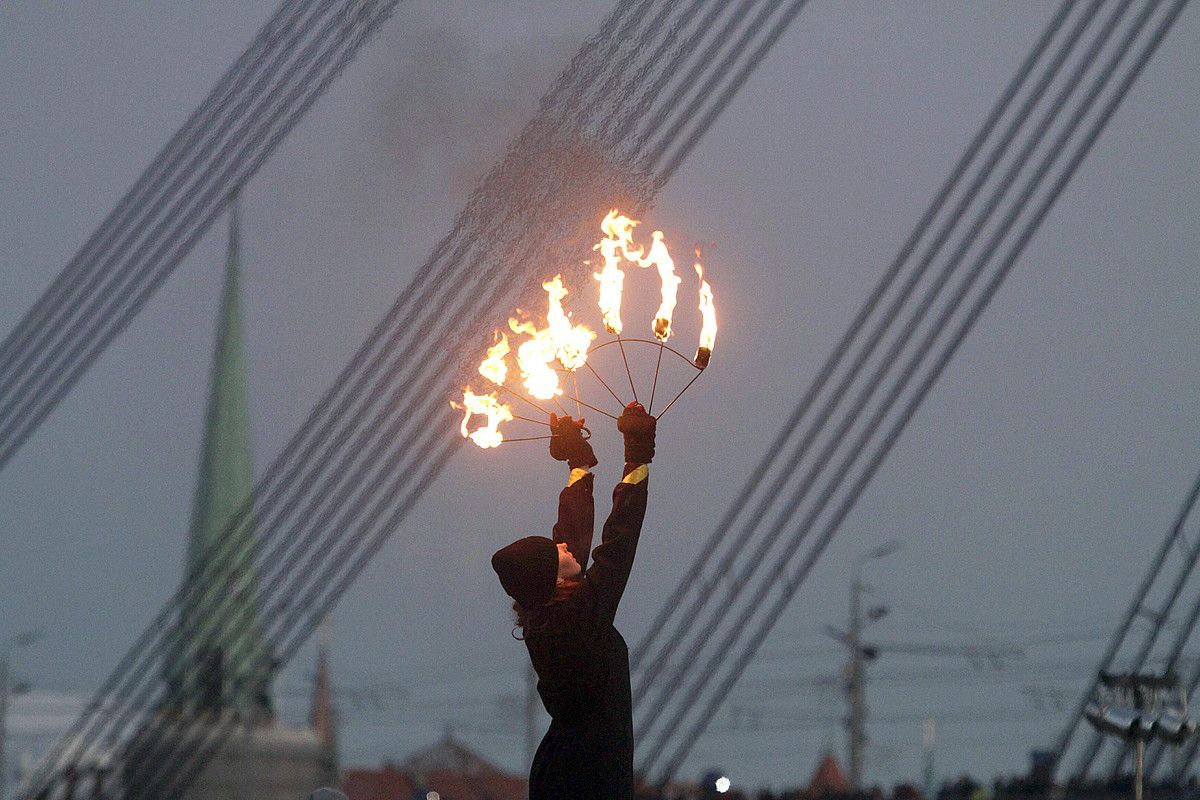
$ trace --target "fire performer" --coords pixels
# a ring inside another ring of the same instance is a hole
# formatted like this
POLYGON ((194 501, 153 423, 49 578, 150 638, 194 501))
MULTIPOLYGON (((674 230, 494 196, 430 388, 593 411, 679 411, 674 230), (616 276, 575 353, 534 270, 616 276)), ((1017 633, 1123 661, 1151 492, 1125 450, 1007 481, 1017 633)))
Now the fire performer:
POLYGON ((491 562, 506 592, 513 598, 517 624, 538 677, 537 689, 552 722, 534 757, 530 773, 529 800, 621 800, 633 797, 633 729, 628 649, 613 621, 632 567, 647 504, 648 466, 654 455, 656 420, 638 403, 629 404, 616 423, 625 443, 624 476, 613 492, 613 508, 603 528, 601 544, 591 553, 594 510, 592 467, 598 463, 590 444, 581 436, 582 421, 551 416, 550 456, 570 466, 568 485, 560 494, 558 519, 551 538, 534 536, 521 539, 495 553, 491 562))

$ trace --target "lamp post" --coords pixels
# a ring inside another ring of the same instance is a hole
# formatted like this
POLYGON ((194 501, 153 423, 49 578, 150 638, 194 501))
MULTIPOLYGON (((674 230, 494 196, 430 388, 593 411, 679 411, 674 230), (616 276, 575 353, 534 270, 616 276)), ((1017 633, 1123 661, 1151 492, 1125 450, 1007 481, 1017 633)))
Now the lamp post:
POLYGON ((0 800, 5 800, 8 776, 5 748, 8 703, 12 687, 10 677, 10 654, 16 649, 32 645, 42 637, 42 632, 37 630, 29 630, 11 637, 0 645, 0 800))
POLYGON ((900 542, 892 540, 865 553, 855 561, 855 572, 851 587, 849 624, 845 643, 850 650, 850 659, 846 668, 846 689, 848 705, 848 713, 846 721, 851 786, 855 789, 861 788, 864 773, 865 749, 867 741, 866 726, 865 668, 867 662, 874 659, 877 653, 874 648, 864 646, 862 642, 862 631, 868 623, 878 620, 888 612, 884 607, 873 607, 864 614, 862 606, 862 595, 865 588, 861 578, 862 567, 868 562, 884 558, 897 552, 901 547, 900 542))
POLYGON ((1098 731, 1133 741, 1135 749, 1135 771, 1134 800, 1143 800, 1144 754, 1147 741, 1155 737, 1172 744, 1182 743, 1196 732, 1196 723, 1188 716, 1187 695, 1180 687, 1177 676, 1171 672, 1165 675, 1100 673, 1098 695, 1085 706, 1085 717, 1098 731), (1168 707, 1160 700, 1163 692, 1179 691, 1179 701, 1177 707, 1168 707))

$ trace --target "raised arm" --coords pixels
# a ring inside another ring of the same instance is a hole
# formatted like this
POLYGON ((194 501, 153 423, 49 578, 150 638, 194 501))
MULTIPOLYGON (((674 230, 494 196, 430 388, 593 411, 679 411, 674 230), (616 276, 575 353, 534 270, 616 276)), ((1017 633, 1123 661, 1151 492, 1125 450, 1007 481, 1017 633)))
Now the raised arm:
POLYGON ((615 615, 631 571, 648 501, 648 465, 653 459, 656 422, 638 403, 631 403, 618 421, 618 429, 624 434, 626 463, 622 480, 613 491, 613 508, 604 526, 601 544, 593 553, 594 563, 587 571, 585 585, 602 620, 611 622, 615 615))
POLYGON ((648 500, 648 465, 627 463, 622 481, 614 488, 612 510, 604 525, 601 542, 593 554, 593 563, 586 573, 586 585, 593 598, 598 613, 606 620, 611 622, 616 613, 633 565, 648 500))
POLYGON ((572 468, 567 485, 559 494, 558 517, 553 529, 553 540, 556 544, 564 542, 582 569, 586 570, 593 539, 594 523, 594 476, 585 468, 572 468))
POLYGON ((551 413, 550 422, 551 432, 550 453, 556 460, 565 461, 570 468, 567 486, 560 492, 558 518, 553 530, 553 542, 565 544, 582 568, 586 570, 593 539, 594 519, 593 477, 589 469, 598 463, 590 445, 583 437, 583 420, 574 421, 570 416, 560 418, 551 413))

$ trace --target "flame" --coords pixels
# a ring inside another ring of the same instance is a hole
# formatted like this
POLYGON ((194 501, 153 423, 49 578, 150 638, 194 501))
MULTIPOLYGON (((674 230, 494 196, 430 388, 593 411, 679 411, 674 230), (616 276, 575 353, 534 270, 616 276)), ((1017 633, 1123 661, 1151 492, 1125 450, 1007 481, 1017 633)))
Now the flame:
POLYGON ((677 300, 677 292, 681 279, 676 275, 673 262, 661 231, 653 231, 652 243, 648 252, 633 241, 633 229, 639 223, 613 209, 606 216, 600 225, 605 237, 592 249, 600 251, 604 263, 602 271, 592 274, 599 283, 599 305, 606 330, 610 333, 619 335, 623 327, 620 315, 624 278, 620 263, 623 259, 644 268, 656 266, 661 281, 661 302, 652 325, 653 335, 661 341, 668 339, 671 333, 671 320, 677 300))
POLYGON ((620 313, 624 276, 619 264, 622 258, 634 262, 640 262, 644 251, 635 245, 632 238, 633 227, 638 223, 619 213, 618 209, 612 209, 601 223, 601 230, 607 236, 592 248, 599 251, 604 261, 604 265, 600 273, 593 273, 593 277, 600 283, 599 305, 606 330, 613 334, 621 334, 622 328, 620 313))
MULTIPOLYGON (((569 293, 560 274, 541 284, 548 296, 545 328, 539 328, 535 320, 508 319, 509 332, 527 337, 518 345, 510 343, 508 334, 500 331, 477 368, 480 375, 502 389, 509 375, 508 355, 515 351, 516 364, 528 395, 546 401, 563 394, 559 372, 573 372, 587 363, 588 351, 597 334, 584 324, 574 324, 563 304, 569 293)), ((622 329, 621 308, 624 277, 622 259, 641 268, 656 267, 661 281, 661 301, 652 323, 653 336, 663 343, 672 335, 672 321, 681 281, 661 230, 653 232, 648 250, 634 242, 633 231, 639 223, 613 208, 600 224, 604 237, 594 248, 603 257, 603 268, 592 275, 599 283, 599 305, 605 329, 619 336, 622 329)), ((499 426, 516 418, 511 408, 499 400, 496 393, 477 394, 468 387, 463 391, 463 403, 451 402, 452 408, 464 410, 460 432, 481 448, 495 448, 505 441, 499 426), (472 416, 486 417, 486 423, 471 430, 472 416)), ((699 281, 699 306, 702 324, 694 365, 702 371, 709 365, 717 330, 713 292, 705 278, 699 248, 693 265, 699 281)))
POLYGON ((464 391, 462 404, 451 402, 452 407, 464 410, 464 416, 460 426, 460 431, 465 438, 470 438, 478 446, 485 449, 499 446, 504 438, 498 427, 500 423, 514 419, 510 407, 500 402, 494 393, 479 396, 466 387, 464 391), (487 424, 472 431, 469 429, 470 418, 475 415, 487 416, 487 424))
POLYGON ((577 369, 586 362, 588 348, 597 335, 585 325, 573 325, 562 307, 562 300, 569 294, 562 282, 561 275, 557 275, 542 285, 548 294, 547 328, 539 329, 532 322, 509 319, 509 327, 514 333, 525 334, 531 337, 518 346, 516 359, 526 388, 532 396, 541 399, 550 399, 563 393, 558 384, 558 374, 550 365, 556 358, 567 371, 577 369))
POLYGON ((714 346, 717 329, 713 293, 710 285, 704 278, 703 266, 700 261, 700 254, 697 250, 697 259, 694 264, 694 268, 698 276, 699 282, 699 308, 702 318, 702 325, 697 353, 695 359, 696 366, 703 369, 707 366, 714 346))
POLYGON ((676 275, 673 261, 665 244, 663 231, 653 231, 652 236, 653 242, 647 255, 636 262, 643 268, 656 265, 661 281, 661 303, 655 315, 652 328, 655 337, 661 341, 666 341, 671 334, 671 320, 677 300, 677 291, 682 279, 676 275))
POLYGON ((500 332, 500 340, 488 350, 486 356, 478 368, 478 373, 496 385, 503 385, 506 379, 508 369, 505 358, 510 351, 507 335, 500 332))

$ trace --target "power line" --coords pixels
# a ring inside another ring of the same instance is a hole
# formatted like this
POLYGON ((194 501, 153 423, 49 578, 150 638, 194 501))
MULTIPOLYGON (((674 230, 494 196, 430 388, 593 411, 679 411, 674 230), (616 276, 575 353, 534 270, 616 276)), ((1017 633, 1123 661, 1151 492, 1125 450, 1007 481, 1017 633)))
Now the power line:
MULTIPOLYGON (((676 626, 673 634, 650 663, 661 663, 680 647, 711 601, 716 607, 705 629, 716 630, 766 559, 769 550, 784 531, 785 526, 865 403, 896 357, 898 346, 894 344, 856 403, 855 410, 848 412, 796 490, 790 495, 767 532, 751 552, 748 545, 839 404, 895 319, 935 255, 1004 153, 1100 3, 1093 2, 1090 14, 1082 17, 987 158, 914 272, 909 276, 860 349, 858 355, 783 464, 770 466, 802 421, 853 342, 929 228, 1027 79, 1069 14, 1074 3, 1069 0, 1061 6, 1012 79, 976 135, 893 262, 806 393, 709 542, 713 550, 727 537, 726 528, 744 508, 750 508, 741 528, 714 569, 711 581, 696 581, 712 558, 707 545, 684 581, 700 589, 676 626), (752 508, 746 500, 755 495, 771 472, 773 477, 752 508), (715 588, 724 581, 726 589, 718 603, 715 588), (735 561, 740 558, 743 565, 734 573, 735 561)), ((663 686, 643 725, 651 728, 683 683, 681 674, 657 685, 663 686)), ((706 642, 698 634, 680 663, 694 664, 706 642)), ((644 698, 658 674, 650 670, 635 690, 635 703, 644 698)), ((774 575, 782 575, 790 548, 775 562, 774 575)), ((755 608, 752 600, 733 629, 741 627, 755 608)), ((758 595, 763 595, 771 582, 764 581, 758 595)), ((905 332, 911 332, 915 326, 911 321, 905 332)), ((665 611, 659 618, 665 620, 670 612, 665 611)), ((660 746, 647 759, 655 758, 660 746)), ((920 311, 911 318, 918 322, 920 311)), ((667 723, 668 731, 678 726, 667 723)), ((653 627, 647 639, 656 635, 653 627)))
MULTIPOLYGON (((256 172, 273 150, 350 61, 379 24, 389 17, 397 0, 354 0, 331 16, 285 68, 281 66, 299 46, 303 28, 286 40, 292 47, 277 54, 270 67, 286 69, 282 79, 269 87, 271 72, 258 79, 252 87, 263 100, 244 97, 211 136, 192 149, 199 150, 161 195, 142 205, 159 218, 132 219, 123 226, 126 233, 98 269, 72 279, 87 293, 99 281, 106 281, 85 310, 84 316, 74 323, 75 309, 68 306, 65 322, 52 310, 44 317, 48 332, 12 362, 12 373, 3 386, 4 403, 0 408, 0 468, 7 462, 110 341, 117 336, 223 210, 233 190, 256 172), (247 105, 254 105, 232 135, 224 137, 224 126, 232 123, 247 105), (201 167, 209 149, 220 143, 217 153, 201 167), (110 274, 119 261, 121 271, 110 281, 110 274), (177 192, 183 192, 172 204, 168 199, 177 192)), ((94 253, 92 264, 105 253, 94 253)), ((17 338, 29 338, 18 330, 17 338)))
MULTIPOLYGON (((335 555, 334 566, 350 564, 347 568, 340 570, 340 577, 336 572, 331 576, 332 590, 322 591, 320 580, 312 582, 301 601, 293 605, 294 611, 286 615, 280 630, 290 630, 296 632, 290 639, 285 637, 281 641, 279 654, 285 660, 297 641, 302 641, 305 634, 306 624, 299 611, 309 608, 314 602, 332 602, 370 555, 387 536, 389 530, 369 538, 356 554, 343 548, 335 555), (319 587, 314 593, 313 585, 319 587)), ((457 446, 456 440, 430 433, 424 440, 430 444, 441 438, 445 445, 433 451, 425 450, 431 457, 421 464, 425 471, 416 476, 416 487, 403 496, 397 513, 393 513, 385 523, 398 521, 428 484, 446 458, 457 446)), ((383 517, 383 506, 377 504, 368 517, 367 526, 373 525, 383 517)), ((351 538, 360 542, 364 538, 360 533, 351 538)), ((430 432, 435 429, 426 424, 422 430, 430 432)), ((420 446, 423 439, 417 438, 412 444, 420 446)), ((170 617, 169 609, 163 620, 164 624, 170 617)), ((410 472, 402 476, 406 479, 414 476, 410 472)), ((399 464, 392 463, 393 472, 399 464)), ((364 534, 365 528, 359 527, 364 534)))
MULTIPOLYGON (((1084 708, 1098 684, 1100 674, 1111 670, 1118 654, 1130 634, 1134 621, 1143 608, 1150 591, 1157 581, 1172 547, 1181 534, 1200 494, 1200 474, 1198 474, 1187 493, 1171 526, 1141 583, 1135 593, 1122 621, 1114 632, 1107 648, 1101 658, 1092 678, 1075 707, 1054 747, 1056 769, 1060 766, 1081 725, 1084 708)), ((1194 566, 1195 554, 1186 564, 1170 594, 1171 600, 1158 616, 1159 621, 1145 641, 1145 645, 1152 645, 1161 626, 1161 621, 1173 606, 1183 582, 1194 566)), ((1088 737, 1085 754, 1081 758, 1074 773, 1077 777, 1085 775, 1102 743, 1102 737, 1098 734, 1088 737)), ((1149 648, 1145 646, 1130 671, 1137 671, 1145 662, 1149 648)))
MULTIPOLYGON (((1065 0, 1040 39, 1008 85, 925 212, 899 253, 862 306, 809 387, 724 516, 714 528, 700 553, 666 602, 633 653, 632 663, 635 667, 648 660, 651 665, 650 675, 658 675, 653 665, 662 663, 664 654, 672 652, 687 632, 681 629, 688 626, 713 593, 717 583, 732 568, 735 558, 748 542, 752 526, 765 512, 768 505, 782 488, 786 467, 781 470, 774 463, 828 382, 884 296, 981 149, 991 131, 1006 111, 1052 37, 1065 20, 1075 0, 1065 0), (744 511, 751 508, 741 532, 714 569, 710 578, 704 579, 704 570, 713 563, 713 557, 721 544, 728 541, 728 531, 744 511), (682 622, 675 626, 675 635, 652 659, 649 652, 678 611, 682 622), (750 503, 773 471, 777 477, 753 507, 750 503), (690 606, 683 604, 690 592, 696 597, 690 606)), ((648 691, 644 681, 635 690, 635 703, 648 691)))
MULTIPOLYGON (((724 696, 811 568, 879 466, 925 396, 995 293, 1128 91, 1177 18, 1187 0, 1179 0, 1159 25, 1120 83, 1029 218, 996 271, 992 275, 909 402, 822 532, 810 554, 788 583, 715 695, 692 727, 668 764, 666 775, 672 774, 711 716, 711 712, 724 696)), ((1022 211, 1030 204, 1041 181, 1048 173, 1124 58, 1154 7, 1149 5, 1125 37, 1069 120, 1064 131, 1038 166, 1032 179, 1015 203, 968 276, 956 292, 955 305, 963 299, 978 275, 990 260, 1022 211)), ((927 348, 923 346, 904 372, 911 373, 927 348)), ((950 315, 944 313, 939 321, 948 321, 950 315)), ((873 422, 882 421, 882 415, 877 414, 873 422)), ((810 523, 806 520, 801 531, 810 523)))
POLYGON ((28 346, 31 339, 44 329, 49 314, 55 314, 80 286, 79 282, 93 262, 86 260, 109 247, 112 238, 124 225, 129 216, 141 214, 149 195, 161 188, 166 175, 196 143, 199 130, 212 124, 214 116, 221 114, 263 59, 293 31, 303 31, 313 20, 300 19, 314 3, 310 1, 282 6, 256 36, 249 47, 226 72, 210 94, 158 154, 104 222, 0 344, 0 380, 11 375, 16 352, 28 346))

